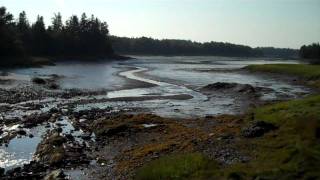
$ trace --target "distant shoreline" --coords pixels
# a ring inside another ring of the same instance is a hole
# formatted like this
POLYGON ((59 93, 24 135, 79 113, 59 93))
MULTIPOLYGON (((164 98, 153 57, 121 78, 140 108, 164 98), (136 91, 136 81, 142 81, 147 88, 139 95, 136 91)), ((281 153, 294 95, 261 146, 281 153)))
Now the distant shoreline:
POLYGON ((49 57, 43 56, 33 56, 27 57, 29 56, 23 57, 3 57, 1 62, 0 63, 0 69, 5 68, 22 68, 35 67, 50 66, 54 66, 56 62, 64 62, 69 60, 73 60, 87 62, 107 61, 120 60, 126 60, 133 59, 132 57, 120 55, 114 54, 116 55, 100 56, 51 56, 53 57, 47 56, 49 57))

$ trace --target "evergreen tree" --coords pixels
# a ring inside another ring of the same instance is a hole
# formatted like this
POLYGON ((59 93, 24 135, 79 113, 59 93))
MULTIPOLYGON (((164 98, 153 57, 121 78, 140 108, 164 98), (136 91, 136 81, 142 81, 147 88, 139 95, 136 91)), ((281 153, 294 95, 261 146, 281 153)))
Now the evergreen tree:
POLYGON ((13 15, 7 12, 5 7, 0 7, 0 56, 3 57, 10 57, 8 56, 15 57, 24 56, 25 52, 23 46, 23 45, 16 32, 15 31, 15 24, 13 21, 13 15))
POLYGON ((49 38, 46 31, 44 20, 42 16, 38 16, 36 21, 32 26, 31 33, 32 31, 32 48, 33 54, 38 56, 41 55, 47 55, 48 51, 47 45, 49 38))
POLYGON ((19 37, 23 43, 23 46, 29 51, 31 50, 30 46, 28 46, 31 42, 31 28, 25 12, 26 11, 24 11, 19 14, 19 17, 16 24, 17 32, 19 37))

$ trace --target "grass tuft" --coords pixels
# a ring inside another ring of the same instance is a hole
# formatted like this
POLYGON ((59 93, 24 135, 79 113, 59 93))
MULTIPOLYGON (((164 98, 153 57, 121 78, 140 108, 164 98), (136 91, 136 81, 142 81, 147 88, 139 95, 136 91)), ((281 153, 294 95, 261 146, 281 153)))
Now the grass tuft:
POLYGON ((206 169, 215 169, 218 167, 217 164, 211 161, 204 156, 198 153, 190 153, 192 154, 174 155, 166 156, 152 162, 146 165, 137 171, 137 174, 135 179, 140 180, 147 180, 154 179, 152 180, 169 179, 190 179, 197 178, 197 179, 201 177, 208 176, 207 173, 211 172, 206 169))

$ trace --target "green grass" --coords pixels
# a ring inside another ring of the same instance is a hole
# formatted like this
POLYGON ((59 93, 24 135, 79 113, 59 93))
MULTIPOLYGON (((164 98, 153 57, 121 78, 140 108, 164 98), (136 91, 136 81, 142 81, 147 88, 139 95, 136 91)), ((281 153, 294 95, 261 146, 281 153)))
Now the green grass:
POLYGON ((305 84, 320 89, 320 65, 299 64, 265 64, 263 65, 250 65, 245 68, 249 70, 249 71, 256 72, 266 72, 283 74, 296 76, 305 80, 305 84))
MULTIPOLYGON (((248 153, 253 159, 246 163, 238 163, 224 167, 219 167, 216 162, 211 162, 214 165, 209 165, 210 161, 199 154, 195 154, 175 156, 163 157, 146 165, 138 171, 137 179, 231 179, 320 179, 320 95, 315 95, 299 100, 292 100, 287 102, 283 102, 257 108, 252 110, 255 115, 254 120, 264 121, 272 123, 279 127, 278 130, 265 134, 263 137, 249 139, 241 138, 235 146, 241 152, 248 153)), ((244 122, 245 124, 252 120, 248 117, 244 122)))
POLYGON ((160 159, 153 161, 145 166, 138 170, 135 179, 142 180, 149 180, 172 179, 191 179, 195 178, 196 179, 203 177, 209 177, 208 173, 212 173, 206 169, 217 169, 217 164, 209 160, 201 154, 197 153, 192 153, 190 154, 176 155, 172 155, 160 158, 160 159))
POLYGON ((275 179, 305 179, 320 178, 320 115, 320 95, 315 96, 311 96, 304 99, 279 103, 254 109, 255 116, 255 120, 261 120, 272 123, 278 126, 279 129, 260 138, 253 139, 249 143, 255 147, 251 152, 251 155, 257 158, 248 163, 237 164, 222 170, 226 173, 241 172, 245 178, 250 178, 255 177, 275 179))
POLYGON ((294 75, 310 80, 320 79, 320 65, 297 64, 266 64, 262 65, 250 65, 245 68, 251 71, 258 71, 265 72, 278 73, 294 75))

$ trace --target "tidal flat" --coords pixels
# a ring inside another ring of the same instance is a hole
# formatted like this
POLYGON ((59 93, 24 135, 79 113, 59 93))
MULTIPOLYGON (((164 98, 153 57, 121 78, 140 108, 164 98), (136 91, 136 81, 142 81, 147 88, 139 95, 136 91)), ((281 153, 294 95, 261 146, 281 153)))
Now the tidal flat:
POLYGON ((300 66, 301 62, 294 60, 280 60, 249 58, 197 57, 186 57, 138 56, 130 60, 94 63, 74 62, 60 62, 53 66, 38 68, 0 69, 0 177, 6 179, 23 177, 40 178, 57 175, 73 179, 132 179, 170 179, 174 177, 207 179, 209 177, 225 178, 238 176, 243 178, 262 177, 280 178, 286 175, 293 177, 317 177, 315 169, 309 164, 318 164, 317 155, 318 149, 315 144, 318 139, 319 110, 318 89, 309 83, 310 79, 300 76, 252 71, 245 67, 266 64, 295 64, 289 66, 300 66), (316 125, 311 127, 303 125, 302 116, 316 125), (273 149, 264 154, 257 154, 265 148, 273 149), (307 164, 303 170, 299 168, 305 160, 307 164), (301 128, 301 134, 291 130, 301 128), (298 142, 301 138, 306 140, 307 144, 298 142), (291 154, 287 158, 280 153, 291 154), (172 166, 162 167, 169 162, 172 166), (194 162, 198 162, 198 166, 193 166, 194 162), (288 117, 285 121, 281 117, 288 117), (310 131, 310 136, 305 133, 310 131), (263 160, 264 166, 260 164, 263 160))

